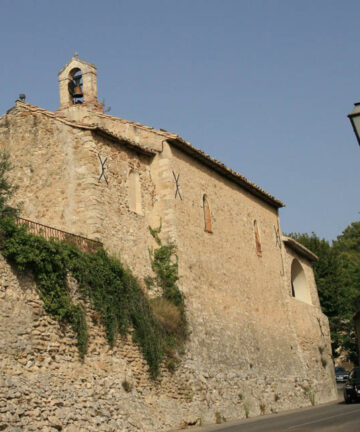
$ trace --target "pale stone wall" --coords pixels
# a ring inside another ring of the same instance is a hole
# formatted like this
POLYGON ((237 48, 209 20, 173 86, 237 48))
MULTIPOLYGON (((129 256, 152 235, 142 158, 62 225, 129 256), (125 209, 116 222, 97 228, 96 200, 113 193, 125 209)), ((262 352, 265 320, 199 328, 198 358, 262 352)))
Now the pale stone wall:
POLYGON ((173 198, 175 208, 178 251, 180 258, 180 282, 188 302, 194 337, 190 340, 191 352, 201 360, 202 372, 210 376, 217 386, 221 387, 222 376, 218 379, 218 365, 222 363, 229 365, 227 376, 237 375, 233 381, 269 376, 274 378, 299 376, 316 380, 317 401, 332 400, 335 396, 329 353, 330 348, 328 325, 320 310, 311 267, 306 267, 311 284, 315 307, 305 308, 298 307, 296 322, 290 298, 283 260, 276 234, 278 219, 277 211, 178 150, 173 150, 173 169, 180 177, 182 200, 173 198), (330 369, 325 373, 318 364, 307 365, 298 349, 298 336, 302 337, 306 344, 316 351, 319 359, 318 345, 322 345, 326 351, 330 369), (210 207, 212 222, 212 233, 205 232, 203 205, 202 197, 206 194, 210 207), (298 318, 303 316, 308 326, 317 325, 316 329, 306 339, 306 331, 300 334, 298 318), (253 220, 256 220, 260 236, 262 256, 257 255, 253 220), (318 315, 323 319, 326 332, 319 336, 317 320, 318 315))
MULTIPOLYGON (((1 415, 0 426, 5 430, 19 430, 48 432, 59 430, 66 432, 116 431, 133 432, 137 431, 152 432, 164 431, 193 424, 212 423, 264 413, 274 413, 284 409, 310 405, 308 388, 317 395, 324 388, 318 381, 295 371, 279 376, 269 367, 267 374, 253 373, 251 367, 239 357, 236 363, 231 363, 229 350, 227 360, 213 357, 217 362, 216 374, 214 368, 204 369, 204 360, 193 347, 198 343, 205 343, 208 351, 219 349, 217 334, 212 334, 210 326, 204 342, 202 335, 206 328, 199 329, 192 325, 191 342, 187 348, 179 368, 172 374, 162 368, 162 378, 154 383, 147 374, 147 367, 137 346, 132 343, 130 338, 119 339, 113 350, 108 347, 103 330, 96 322, 98 318, 88 305, 89 349, 84 362, 79 361, 75 337, 69 328, 63 328, 44 312, 31 275, 17 275, 0 256, 0 411, 1 415), (131 392, 126 392, 121 384, 125 381, 131 384, 131 392)), ((228 338, 226 322, 220 330, 223 338, 228 338)), ((76 294, 76 285, 71 281, 72 291, 76 294)), ((237 341, 228 339, 234 348, 237 341)), ((252 369, 257 370, 258 366, 255 362, 252 369)))
POLYGON ((291 295, 291 266, 294 259, 298 260, 305 274, 305 276, 308 286, 310 292, 311 304, 319 308, 320 308, 320 303, 317 289, 313 271, 311 264, 307 259, 301 256, 294 251, 290 247, 286 246, 284 248, 285 266, 286 284, 290 297, 291 295))
POLYGON ((123 262, 130 266, 139 277, 149 273, 149 261, 148 248, 153 244, 148 230, 155 198, 155 187, 151 178, 149 158, 99 136, 92 132, 67 125, 41 114, 16 109, 0 121, 0 147, 6 147, 10 153, 14 169, 11 174, 18 187, 17 200, 22 202, 21 216, 37 222, 103 242, 106 248, 114 255, 122 258, 123 262), (140 200, 141 212, 131 211, 129 201, 130 193, 129 175, 131 171, 137 174, 140 182, 140 200), (99 182, 101 167, 99 156, 105 162, 105 175, 108 183, 103 176, 99 182))
POLYGON ((296 335, 299 356, 302 357, 305 368, 305 373, 311 376, 320 383, 326 383, 326 385, 318 387, 319 391, 319 399, 334 394, 333 388, 335 387, 334 366, 331 352, 329 320, 321 311, 320 304, 313 271, 309 261, 295 252, 291 248, 284 246, 284 253, 285 281, 288 292, 288 299, 290 316, 296 335), (311 304, 306 303, 292 296, 291 285, 291 264, 294 259, 298 260, 304 271, 309 290, 310 290, 311 304))
POLYGON ((111 132, 116 135, 130 140, 150 148, 161 151, 163 144, 170 134, 143 125, 106 114, 100 114, 97 112, 87 109, 86 105, 77 104, 79 105, 73 105, 66 109, 64 109, 58 111, 75 121, 79 121, 90 124, 95 124, 111 132))
POLYGON ((122 342, 110 353, 101 333, 92 325, 92 343, 85 365, 79 364, 73 336, 65 337, 56 323, 44 315, 33 284, 25 293, 23 282, 19 283, 6 264, 2 262, 4 285, 0 308, 0 331, 6 341, 2 364, 4 380, 0 389, 0 410, 10 402, 11 408, 8 421, 19 422, 34 417, 41 423, 49 415, 61 416, 65 430, 91 430, 87 423, 96 430, 96 422, 103 424, 103 430, 160 431, 199 421, 212 423, 221 418, 232 419, 262 413, 309 405, 313 394, 317 403, 336 398, 330 354, 328 321, 321 312, 312 270, 308 262, 282 245, 278 214, 276 209, 189 156, 169 146, 160 132, 112 117, 88 112, 81 106, 70 107, 67 112, 73 119, 99 123, 116 134, 158 151, 156 156, 147 156, 108 140, 91 131, 67 124, 41 113, 30 112, 19 106, 0 119, 0 147, 8 147, 14 166, 13 178, 19 186, 18 199, 23 201, 22 216, 70 232, 102 241, 107 249, 131 267, 136 276, 142 278, 150 273, 148 249, 153 243, 147 227, 162 224, 162 239, 176 244, 179 259, 180 285, 185 297, 191 335, 179 368, 173 376, 164 370, 164 379, 156 385, 149 380, 140 352, 129 342, 122 342), (295 255, 303 267, 311 291, 312 305, 306 304, 291 297, 290 268, 295 255), (133 206, 133 188, 129 176, 132 171, 140 181, 140 206, 133 206), (210 207, 212 233, 205 232, 203 201, 205 193, 210 207), (133 379, 135 389, 129 394, 124 392, 120 384, 126 375, 133 379), (101 166, 98 156, 106 160, 107 184, 103 177, 100 182, 101 166), (261 247, 261 257, 257 252, 254 228, 256 219, 261 247), (181 199, 176 193, 174 174, 179 177, 181 199), (27 394, 28 409, 20 399, 21 393, 27 394), (59 343, 54 360, 50 354, 59 343), (34 396, 31 392, 32 388, 42 388, 34 396), (16 403, 25 411, 17 413, 16 403), (34 402, 39 396, 42 404, 34 402))

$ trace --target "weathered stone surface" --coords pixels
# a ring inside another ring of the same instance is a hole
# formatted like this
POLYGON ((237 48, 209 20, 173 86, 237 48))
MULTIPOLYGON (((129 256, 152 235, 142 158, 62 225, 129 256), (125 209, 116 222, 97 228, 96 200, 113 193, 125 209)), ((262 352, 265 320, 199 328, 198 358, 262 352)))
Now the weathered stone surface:
MULTIPOLYGON (((179 260, 180 286, 185 295, 190 334, 180 366, 172 375, 164 367, 161 380, 154 382, 148 378, 146 364, 138 348, 129 338, 119 339, 114 349, 109 349, 102 329, 93 324, 91 307, 89 312, 90 344, 85 362, 79 362, 74 335, 45 314, 31 277, 16 275, 4 260, 0 260, 0 399, 1 427, 28 430, 99 431, 158 431, 197 424, 211 423, 287 409, 336 399, 336 392, 331 358, 328 320, 321 312, 311 266, 308 260, 282 242, 278 211, 261 193, 257 195, 222 174, 222 168, 197 153, 195 158, 186 144, 183 148, 170 142, 176 135, 103 114, 95 98, 96 92, 95 67, 85 67, 90 96, 83 105, 72 105, 66 93, 67 73, 82 64, 75 58, 61 73, 62 110, 55 114, 21 102, 0 119, 0 147, 7 147, 14 165, 13 178, 19 189, 16 199, 23 202, 22 216, 66 231, 102 241, 107 249, 130 267, 140 280, 151 274, 148 249, 155 244, 147 228, 162 225, 162 239, 175 243, 179 260), (307 287, 307 303, 292 297, 292 264, 295 259, 302 267, 307 287), (207 223, 211 222, 211 233, 204 230, 204 195, 209 209, 206 216, 207 223), (100 157, 105 163, 106 181, 101 177, 100 157), (133 386, 128 394, 121 385, 125 379, 133 386), (180 197, 177 193, 176 176, 179 181, 180 197), (118 137, 111 137, 105 128, 118 137)), ((76 284, 69 278, 72 295, 76 298, 76 284)))
POLYGON ((319 355, 314 346, 313 357, 307 356, 307 362, 297 374, 286 373, 282 376, 277 376, 277 370, 268 368, 261 373, 257 366, 236 369, 223 362, 224 354, 214 353, 212 358, 219 362, 208 370, 204 370, 203 359, 197 354, 203 342, 196 334, 193 327, 189 346, 177 371, 173 375, 163 368, 161 381, 155 382, 150 380, 146 371, 147 367, 138 348, 128 338, 119 340, 113 350, 108 349, 103 330, 89 320, 90 336, 89 353, 84 362, 79 361, 75 337, 68 328, 65 333, 57 323, 44 314, 32 313, 39 310, 38 297, 35 285, 29 277, 18 277, 2 258, 0 264, 0 290, 4 295, 0 301, 0 339, 3 343, 0 355, 0 410, 3 414, 2 421, 4 425, 23 428, 27 425, 33 425, 26 430, 91 430, 115 431, 118 427, 125 431, 145 430, 150 431, 166 430, 177 426, 216 421, 215 414, 220 412, 222 418, 229 419, 244 417, 247 408, 251 415, 260 414, 261 408, 268 413, 295 406, 305 406, 309 404, 309 391, 324 401, 328 395, 323 395, 325 381, 329 381, 328 392, 331 388, 329 378, 332 366, 324 369, 319 363, 319 355), (126 394, 121 384, 125 379, 132 384, 132 391, 126 394), (26 327, 28 339, 26 346, 21 343, 21 336, 26 327), (309 376, 308 370, 314 370, 314 363, 319 376, 309 376), (41 332, 33 331, 40 328, 41 332))

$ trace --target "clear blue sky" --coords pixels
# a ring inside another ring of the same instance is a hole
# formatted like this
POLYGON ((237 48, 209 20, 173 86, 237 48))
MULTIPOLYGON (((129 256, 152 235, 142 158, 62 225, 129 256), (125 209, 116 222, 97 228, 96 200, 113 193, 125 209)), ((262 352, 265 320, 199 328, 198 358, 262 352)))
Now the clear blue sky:
POLYGON ((211 155, 244 175, 287 204, 280 212, 283 232, 315 232, 321 237, 334 240, 349 223, 359 219, 360 205, 360 150, 346 115, 352 110, 353 102, 360 100, 360 0, 61 0, 0 0, 0 115, 12 106, 20 92, 26 93, 28 102, 54 111, 58 106, 57 73, 77 50, 80 58, 95 63, 98 68, 99 99, 112 107, 111 114, 177 133, 211 155))

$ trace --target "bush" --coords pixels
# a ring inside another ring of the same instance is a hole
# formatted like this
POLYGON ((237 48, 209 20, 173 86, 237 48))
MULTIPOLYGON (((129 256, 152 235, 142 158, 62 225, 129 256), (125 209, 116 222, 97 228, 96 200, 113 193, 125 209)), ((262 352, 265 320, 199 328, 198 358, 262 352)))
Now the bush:
POLYGON ((134 328, 133 338, 139 345, 149 366, 151 375, 155 377, 159 372, 164 353, 165 336, 153 313, 148 300, 135 277, 127 270, 116 259, 109 257, 105 251, 99 250, 93 254, 82 252, 74 246, 36 236, 28 233, 24 226, 19 227, 10 219, 1 219, 0 224, 0 250, 6 259, 22 271, 31 271, 34 275, 45 310, 61 322, 70 324, 77 335, 79 352, 80 356, 85 357, 88 339, 85 312, 82 306, 74 304, 70 295, 67 283, 67 276, 70 271, 78 283, 82 297, 90 300, 106 330, 106 335, 110 345, 113 346, 118 334, 124 335, 129 332, 130 328, 134 328))
MULTIPOLYGON (((160 247, 155 251, 150 263, 156 275, 154 279, 163 291, 162 299, 154 301, 152 307, 136 278, 117 260, 101 249, 92 254, 80 251, 76 245, 53 240, 48 240, 28 233, 25 226, 18 226, 12 218, 17 215, 18 209, 9 205, 9 201, 16 189, 6 177, 11 167, 8 153, 4 150, 0 155, 0 251, 6 259, 21 271, 29 271, 33 273, 45 310, 60 322, 70 324, 77 336, 79 353, 82 359, 86 354, 88 342, 88 334, 84 309, 81 304, 73 304, 66 277, 71 273, 78 283, 83 300, 89 300, 96 311, 96 322, 101 322, 104 326, 109 344, 113 346, 118 334, 125 335, 133 329, 132 338, 140 347, 149 366, 150 375, 155 378, 159 374, 160 366, 166 355, 174 359, 174 351, 181 346, 186 336, 186 322, 183 296, 176 284, 178 277, 177 257, 174 253, 175 245, 163 246, 159 237, 161 226, 156 230, 148 228, 160 247)), ((153 283, 153 277, 148 283, 153 283)))

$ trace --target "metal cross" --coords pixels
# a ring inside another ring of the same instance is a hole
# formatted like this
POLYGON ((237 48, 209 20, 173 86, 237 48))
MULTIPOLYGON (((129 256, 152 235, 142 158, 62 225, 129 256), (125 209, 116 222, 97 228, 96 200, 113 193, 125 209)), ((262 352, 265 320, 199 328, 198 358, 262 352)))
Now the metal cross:
POLYGON ((107 184, 108 184, 108 182, 107 178, 105 174, 105 164, 107 160, 107 156, 103 161, 101 158, 100 154, 98 154, 98 157, 100 161, 101 165, 101 169, 102 171, 99 177, 98 181, 100 182, 102 177, 104 178, 107 184))
POLYGON ((175 200, 178 194, 180 198, 182 201, 182 197, 180 191, 179 179, 180 175, 179 173, 176 177, 176 175, 174 171, 172 171, 175 181, 176 189, 175 196, 175 200))

